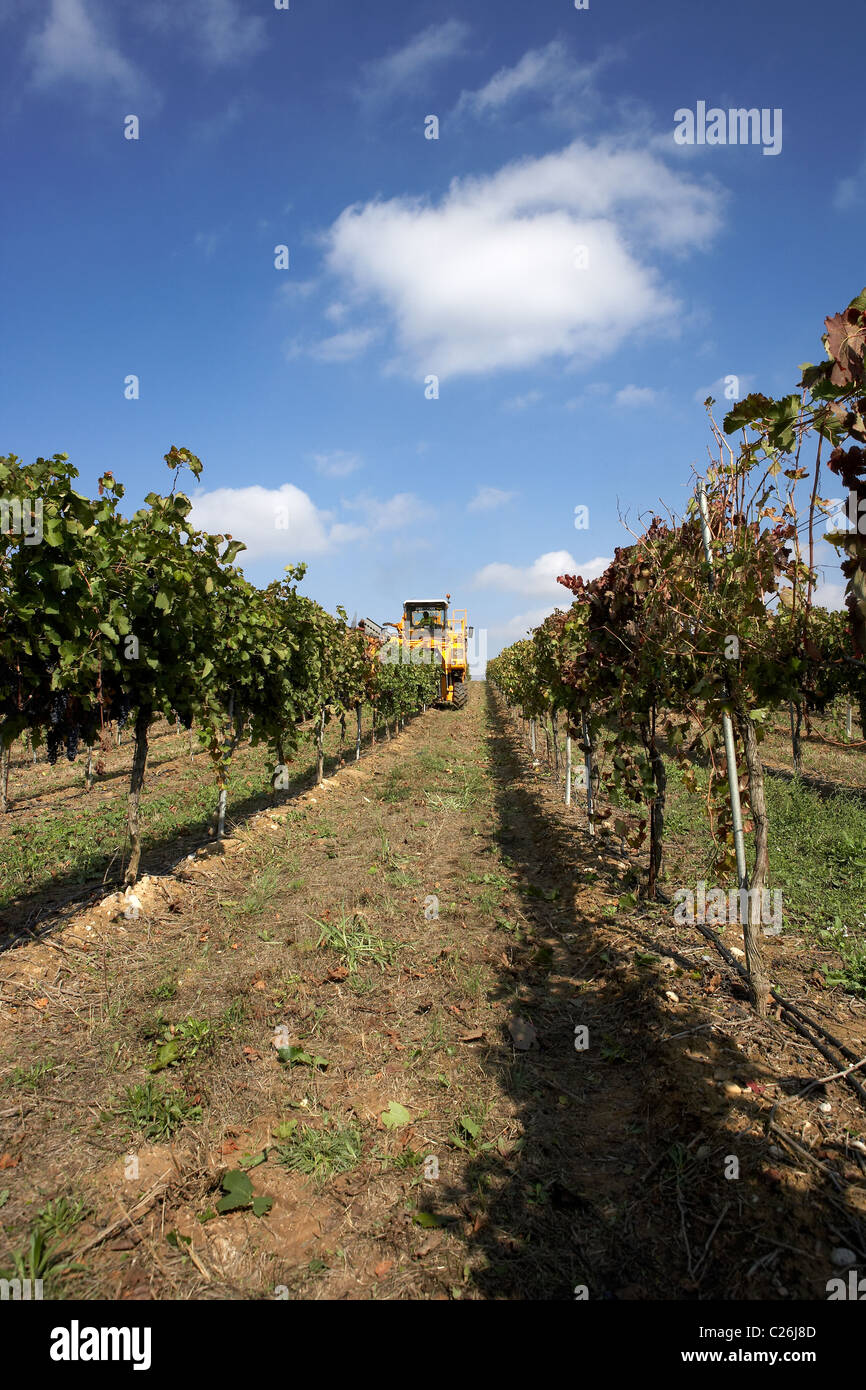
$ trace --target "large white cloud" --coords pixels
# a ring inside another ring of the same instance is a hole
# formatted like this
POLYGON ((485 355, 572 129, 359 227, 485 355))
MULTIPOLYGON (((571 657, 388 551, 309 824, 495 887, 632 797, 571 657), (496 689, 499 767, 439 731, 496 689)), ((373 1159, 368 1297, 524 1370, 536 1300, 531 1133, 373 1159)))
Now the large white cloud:
POLYGON ((230 534, 247 546, 238 559, 242 566, 249 561, 280 556, 288 563, 338 549, 343 546, 374 541, 384 533, 396 534, 418 527, 434 513, 412 493, 401 493, 384 500, 366 496, 341 501, 343 508, 360 519, 346 522, 337 520, 333 511, 320 509, 308 494, 293 484, 284 484, 277 489, 256 485, 239 488, 219 488, 194 495, 190 519, 193 526, 214 534, 230 534))
POLYGON ((479 587, 494 589, 503 592, 515 592, 530 596, 563 596, 561 605, 566 607, 570 604, 565 588, 557 583, 557 577, 566 574, 579 574, 586 580, 598 577, 610 563, 609 558, 597 557, 579 564, 567 550, 556 550, 541 555, 528 566, 523 568, 506 563, 496 562, 485 565, 474 577, 474 584, 479 587))
POLYGON ((670 332, 680 305, 648 258, 654 253, 686 251, 707 244, 720 223, 721 194, 715 185, 670 168, 656 155, 607 141, 592 147, 578 140, 556 154, 513 162, 491 176, 456 179, 438 205, 421 198, 402 197, 347 207, 326 236, 328 268, 344 280, 353 304, 378 304, 394 328, 397 354, 391 366, 415 374, 450 376, 525 367, 557 355, 580 362, 613 352, 630 332, 652 329, 670 332))

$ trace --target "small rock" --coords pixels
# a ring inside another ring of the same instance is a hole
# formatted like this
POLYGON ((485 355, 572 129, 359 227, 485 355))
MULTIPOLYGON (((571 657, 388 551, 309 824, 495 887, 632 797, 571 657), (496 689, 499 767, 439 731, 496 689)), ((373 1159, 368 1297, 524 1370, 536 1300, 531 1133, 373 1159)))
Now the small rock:
POLYGON ((785 1153, 778 1145, 770 1145, 768 1151, 771 1156, 777 1159, 782 1159, 785 1157, 785 1153))
POLYGON ((704 1144, 699 1147, 695 1156, 699 1159, 704 1159, 710 1156, 711 1150, 709 1145, 704 1144))
POLYGON ((818 1109, 824 1114, 830 1114, 832 1111, 832 1107, 831 1103, 825 1101, 819 1104, 818 1109))
POLYGON ((742 1095, 742 1088, 734 1082, 727 1082, 724 1087, 725 1094, 732 1097, 742 1095))
POLYGON ((831 1252, 830 1258, 833 1265, 838 1268, 844 1268, 854 1265, 857 1261, 857 1257, 850 1249, 843 1247, 836 1247, 831 1252))
POLYGON ((671 1002, 675 1004, 679 1002, 679 996, 672 990, 666 990, 665 993, 665 997, 671 1002))
POLYGON ((736 958, 745 959, 745 951, 739 948, 735 947, 730 947, 729 949, 731 954, 736 958))

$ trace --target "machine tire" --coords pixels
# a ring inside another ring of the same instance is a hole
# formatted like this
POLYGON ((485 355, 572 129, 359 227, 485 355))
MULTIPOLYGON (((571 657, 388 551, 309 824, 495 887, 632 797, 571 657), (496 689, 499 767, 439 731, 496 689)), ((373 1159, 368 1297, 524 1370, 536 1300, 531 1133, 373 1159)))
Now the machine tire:
POLYGON ((460 709, 464 708, 468 700, 468 686, 462 681, 455 681, 453 687, 453 707, 460 709))

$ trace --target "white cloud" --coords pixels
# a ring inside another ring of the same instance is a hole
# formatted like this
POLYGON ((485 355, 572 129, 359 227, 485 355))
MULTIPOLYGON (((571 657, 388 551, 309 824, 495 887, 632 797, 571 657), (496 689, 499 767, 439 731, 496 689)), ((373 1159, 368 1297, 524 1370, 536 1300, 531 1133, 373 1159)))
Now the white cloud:
POLYGON ((85 0, 51 0, 50 11, 42 29, 31 36, 27 44, 27 53, 33 64, 33 80, 37 86, 48 87, 71 81, 79 82, 94 89, 114 88, 129 97, 140 95, 146 86, 136 69, 97 22, 85 0))
POLYGON ((215 231, 211 231, 206 233, 202 232, 195 233, 194 243, 197 248, 202 251, 206 259, 210 259, 214 256, 221 234, 215 231))
POLYGON ((530 596, 565 594, 566 590, 556 582, 559 575, 579 574, 586 580, 598 577, 610 563, 609 559, 598 557, 580 565, 567 550, 559 550, 546 553, 537 558, 529 567, 521 568, 510 564, 498 562, 487 564, 474 576, 474 584, 479 587, 495 589, 504 592, 517 592, 530 596))
POLYGON ((327 452, 313 455, 316 470, 320 475, 332 478, 341 478, 349 475, 361 467, 361 460, 359 455, 340 450, 327 452))
POLYGON ((331 543, 329 528, 331 514, 320 510, 306 493, 292 484, 284 484, 278 490, 256 485, 243 488, 220 488, 194 496, 190 520, 195 527, 217 534, 229 533, 247 546, 237 562, 243 566, 247 561, 283 554, 289 561, 328 550, 331 543))
POLYGON ((266 41, 265 20, 260 16, 244 14, 239 0, 185 0, 181 6, 174 0, 148 0, 148 4, 141 8, 138 18, 150 28, 160 32, 184 32, 197 59, 206 67, 214 69, 240 63, 252 57, 264 48, 266 41))
POLYGON ((468 504, 467 510, 480 512, 494 510, 507 504, 517 496, 516 492, 502 490, 491 486, 479 486, 475 496, 468 504))
POLYGON ((577 409, 585 405, 598 406, 602 397, 608 394, 612 388, 607 382, 594 382, 588 384, 578 396, 570 398, 565 402, 565 408, 569 410, 577 409))
POLYGON ((345 545, 367 541, 384 533, 395 533, 427 521, 433 514, 431 509, 413 494, 403 493, 381 500, 366 496, 341 502, 346 511, 361 513, 359 522, 336 521, 334 512, 319 508, 307 493, 292 484, 284 484, 278 488, 268 488, 258 485, 240 488, 220 488, 195 495, 190 519, 194 527, 216 534, 230 534, 247 545, 237 561, 241 565, 264 558, 282 556, 287 564, 310 556, 334 551, 345 545))
POLYGON ((339 363, 348 361, 360 355, 367 348, 377 335, 374 329, 352 329, 319 341, 309 348, 310 355, 316 360, 326 363, 339 363))
POLYGON ((628 385, 616 392, 615 401, 617 405, 627 408, 647 406, 652 405, 656 398, 656 392, 651 388, 628 385))
POLYGON ((364 518, 363 532, 377 532, 399 530, 426 522, 435 514, 432 508, 413 493, 399 493, 384 501, 367 496, 362 496, 352 500, 344 500, 343 505, 346 509, 361 512, 364 518))
POLYGON ((492 626, 488 633, 489 640, 500 648, 526 637, 531 630, 537 627, 554 611, 566 611, 570 605, 566 591, 562 590, 565 596, 562 602, 535 608, 515 615, 504 623, 492 626))
POLYGON ((833 206, 838 211, 846 211, 866 201, 866 158, 864 158, 853 174, 842 179, 837 183, 833 197, 833 206))
POLYGON ((305 280, 287 279, 280 284, 277 291, 279 298, 289 301, 299 298, 306 298, 318 288, 319 282, 315 277, 305 280))
POLYGON ((813 601, 815 605, 831 610, 841 609, 845 606, 846 588, 845 583, 837 583, 824 580, 820 578, 813 593, 813 601))
POLYGON ((578 141, 556 154, 515 161, 491 176, 455 179, 440 203, 404 197, 346 208, 326 234, 328 269, 348 282, 353 300, 378 302, 393 325, 398 355, 391 367, 411 374, 449 376, 527 367, 557 355, 581 362, 596 362, 600 352, 613 353, 629 335, 640 331, 673 332, 680 304, 646 260, 652 251, 683 251, 705 245, 719 225, 721 196, 714 186, 668 168, 658 156, 604 142, 592 147, 578 141), (575 250, 587 247, 588 269, 577 268, 575 250))
POLYGON ((543 393, 537 390, 532 390, 524 394, 517 395, 506 400, 503 404, 503 410, 518 412, 526 409, 533 405, 537 404, 543 397, 543 393))
POLYGON ((363 85, 357 94, 367 101, 381 102, 406 89, 414 86, 433 65, 461 55, 464 51, 470 27, 462 21, 451 19, 442 23, 434 24, 419 33, 402 47, 373 62, 365 64, 363 71, 363 85))
POLYGON ((553 113, 573 117, 588 114, 588 97, 593 93, 597 73, 613 59, 610 51, 592 63, 581 65, 572 59, 565 44, 558 39, 543 47, 527 51, 515 66, 502 68, 480 89, 462 92, 454 115, 470 114, 476 117, 499 115, 516 101, 527 96, 541 96, 553 113))

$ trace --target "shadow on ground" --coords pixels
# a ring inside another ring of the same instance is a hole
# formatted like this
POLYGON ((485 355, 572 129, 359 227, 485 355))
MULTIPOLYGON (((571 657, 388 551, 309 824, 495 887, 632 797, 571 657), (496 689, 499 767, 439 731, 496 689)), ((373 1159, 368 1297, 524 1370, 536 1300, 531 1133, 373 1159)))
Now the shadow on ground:
POLYGON ((524 911, 528 929, 500 969, 500 996, 537 1029, 538 1046, 516 1052, 505 1029, 486 1066, 517 1107, 525 1141, 517 1154, 482 1153, 473 1158, 464 1193, 439 1194, 458 1204, 468 1191, 487 1192, 486 1218, 467 1242, 484 1250, 486 1268, 472 1276, 483 1296, 496 1299, 570 1299, 584 1295, 594 1299, 747 1299, 826 1298, 829 1245, 864 1245, 864 1226, 828 1177, 799 1171, 771 1148, 754 1109, 726 1094, 724 1076, 760 1084, 770 1077, 760 1058, 760 1030, 745 1000, 733 1003, 741 1018, 736 1041, 708 1029, 706 1011, 665 1011, 658 971, 634 962, 641 945, 631 929, 588 907, 583 881, 588 873, 615 893, 617 869, 596 862, 596 845, 576 822, 552 815, 496 697, 488 688, 489 754, 497 791, 497 836, 502 850, 527 877, 524 911), (576 1027, 588 1028, 588 1048, 578 1051, 574 1045, 576 1027))

